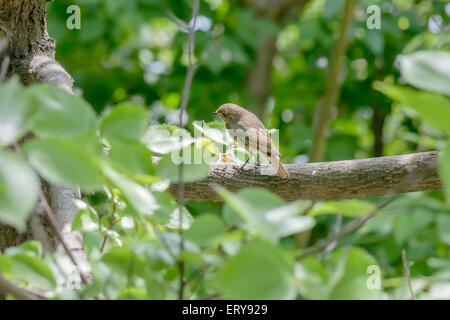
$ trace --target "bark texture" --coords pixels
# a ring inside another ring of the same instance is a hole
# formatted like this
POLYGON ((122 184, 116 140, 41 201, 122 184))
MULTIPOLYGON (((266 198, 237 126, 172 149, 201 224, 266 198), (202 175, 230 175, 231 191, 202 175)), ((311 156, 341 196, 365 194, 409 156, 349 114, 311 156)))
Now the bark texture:
MULTIPOLYGON (((62 89, 72 93, 73 79, 55 59, 55 43, 48 35, 46 23, 46 4, 49 0, 0 0, 0 35, 3 45, 0 51, 0 61, 7 57, 10 62, 7 74, 10 76, 16 74, 20 76, 21 81, 25 84, 30 84, 34 82, 42 82, 55 85, 62 89)), ((75 189, 49 186, 47 192, 49 201, 58 221, 58 228, 70 249, 74 251, 74 255, 85 258, 84 252, 79 249, 83 247, 82 235, 78 232, 71 232, 71 224, 77 210, 72 202, 72 198, 80 198, 79 191, 75 189)), ((21 235, 10 228, 3 226, 0 230, 5 231, 0 234, 0 249, 18 244, 28 238, 35 238, 42 241, 45 249, 49 249, 51 242, 46 235, 46 229, 45 222, 38 223, 35 216, 42 216, 42 209, 39 202, 28 224, 32 230, 25 235, 21 235)), ((57 250, 62 250, 58 245, 57 250)))
MULTIPOLYGON (((185 184, 185 197, 191 199, 220 200, 219 196, 213 191, 212 185, 216 184, 226 188, 231 191, 237 191, 246 187, 258 187, 267 189, 287 201, 300 199, 317 200, 332 200, 384 195, 388 193, 400 183, 410 172, 422 178, 401 192, 409 192, 441 189, 441 185, 437 170, 438 152, 425 152, 396 156, 330 162, 284 165, 291 175, 291 179, 282 179, 275 176, 261 175, 259 166, 255 164, 249 164, 239 172, 240 164, 213 164, 208 177, 202 181, 185 184)), ((177 194, 177 185, 170 185, 169 190, 173 195, 177 194)))
POLYGON ((70 92, 72 91, 73 79, 55 59, 55 45, 54 40, 49 37, 46 25, 46 9, 45 7, 47 0, 0 0, 0 36, 7 42, 3 52, 0 52, 0 60, 8 55, 10 62, 9 75, 18 74, 24 84, 28 84, 38 81, 54 84, 70 92))

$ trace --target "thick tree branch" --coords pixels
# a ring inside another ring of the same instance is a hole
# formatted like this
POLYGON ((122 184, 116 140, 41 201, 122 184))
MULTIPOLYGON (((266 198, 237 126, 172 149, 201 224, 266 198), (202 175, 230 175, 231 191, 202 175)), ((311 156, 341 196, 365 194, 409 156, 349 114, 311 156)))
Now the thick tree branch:
MULTIPOLYGON (((411 172, 422 177, 421 181, 415 181, 400 192, 408 192, 434 190, 442 188, 438 175, 437 168, 438 152, 424 152, 397 156, 329 162, 292 165, 285 165, 291 175, 291 179, 282 179, 275 176, 261 175, 259 166, 255 164, 248 164, 243 171, 239 171, 240 164, 213 164, 208 177, 204 180, 197 182, 184 184, 184 197, 192 199, 220 200, 219 196, 212 190, 211 185, 218 184, 232 191, 237 191, 246 187, 258 187, 267 189, 284 199, 290 201, 299 199, 320 200, 346 199, 371 196, 378 196, 387 194, 399 184, 411 172)), ((177 195, 177 185, 170 185, 169 190, 172 194, 177 195)))
POLYGON ((337 246, 339 240, 360 228, 366 223, 378 214, 379 211, 396 199, 398 195, 406 191, 411 185, 415 185, 416 183, 421 181, 436 170, 435 166, 437 162, 429 161, 421 170, 409 171, 405 177, 387 193, 368 214, 349 223, 340 231, 327 238, 320 241, 313 246, 306 249, 298 259, 302 259, 308 256, 322 251, 326 254, 334 249, 333 246, 330 251, 329 249, 331 245, 337 246))

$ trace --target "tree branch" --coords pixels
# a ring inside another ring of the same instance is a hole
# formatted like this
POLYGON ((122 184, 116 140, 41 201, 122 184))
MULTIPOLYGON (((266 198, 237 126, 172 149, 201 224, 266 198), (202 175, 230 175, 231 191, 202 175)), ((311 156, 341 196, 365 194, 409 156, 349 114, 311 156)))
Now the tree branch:
POLYGON ((5 279, 0 275, 0 293, 7 294, 11 294, 15 299, 20 300, 36 300, 37 298, 25 291, 25 290, 18 287, 11 283, 5 279))
MULTIPOLYGON (((201 181, 184 184, 184 197, 192 199, 215 200, 221 200, 211 187, 212 184, 218 184, 233 192, 248 187, 258 187, 267 189, 287 201, 302 199, 315 200, 332 200, 384 195, 389 193, 399 185, 410 172, 424 178, 411 183, 400 193, 441 189, 441 184, 438 175, 437 164, 438 152, 424 152, 397 156, 329 162, 284 165, 291 175, 291 179, 282 179, 275 176, 261 175, 259 164, 248 164, 244 170, 239 171, 240 164, 226 164, 220 163, 211 165, 211 169, 207 178, 201 181)), ((174 195, 178 195, 177 184, 169 186, 169 191, 174 195)))
POLYGON ((432 162, 428 162, 422 170, 413 171, 409 171, 403 179, 388 192, 387 196, 382 198, 372 210, 368 214, 349 223, 340 231, 327 238, 320 241, 313 246, 305 250, 298 259, 302 259, 308 256, 322 251, 326 254, 332 251, 337 245, 339 240, 360 228, 368 221, 377 215, 379 211, 393 201, 401 193, 405 192, 412 185, 414 185, 427 177, 431 172, 436 171, 436 161, 432 162))
POLYGON ((411 281, 409 264, 406 257, 406 251, 404 248, 402 251, 402 260, 404 271, 408 286, 408 289, 410 294, 410 298, 411 300, 415 300, 415 297, 411 281))
MULTIPOLYGON (((80 266, 74 256, 73 253, 74 248, 69 248, 66 242, 67 236, 65 240, 62 232, 60 230, 58 223, 54 214, 48 203, 44 194, 41 189, 40 192, 39 197, 42 202, 49 221, 54 230, 57 237, 60 242, 60 244, 69 257, 69 258, 77 270, 83 283, 88 285, 89 281, 83 273, 80 266)), ((77 249, 83 251, 83 247, 77 249)), ((64 227, 63 229, 62 231, 64 231, 64 227)))

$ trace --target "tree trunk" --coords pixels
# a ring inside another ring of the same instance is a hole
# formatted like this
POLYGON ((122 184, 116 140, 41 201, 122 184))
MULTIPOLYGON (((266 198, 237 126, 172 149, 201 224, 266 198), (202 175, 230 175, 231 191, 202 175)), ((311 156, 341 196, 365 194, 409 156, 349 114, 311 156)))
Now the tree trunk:
MULTIPOLYGON (((256 59, 254 64, 249 70, 247 75, 246 86, 247 91, 253 99, 248 107, 254 113, 262 120, 265 106, 271 93, 272 81, 272 65, 273 59, 276 53, 276 35, 262 35, 258 49, 256 53, 256 59)), ((298 15, 308 0, 245 0, 246 6, 257 12, 260 15, 271 20, 281 28, 287 18, 298 15)))
POLYGON ((372 127, 372 129, 374 137, 374 147, 373 151, 374 157, 379 157, 383 156, 384 143, 383 142, 383 131, 384 123, 386 118, 386 114, 381 111, 377 108, 373 108, 372 127))
MULTIPOLYGON (((7 75, 11 76, 17 74, 25 85, 37 82, 43 82, 55 85, 62 89, 72 93, 73 79, 55 59, 55 41, 49 37, 46 24, 46 0, 0 0, 0 38, 5 45, 0 52, 0 60, 9 59, 9 67, 7 75)), ((59 232, 63 235, 65 241, 75 256, 86 258, 83 248, 82 236, 80 232, 71 232, 71 224, 77 210, 72 202, 72 198, 80 198, 80 192, 73 188, 68 188, 49 186, 46 194, 57 219, 59 232)), ((44 250, 56 249, 52 244, 57 242, 49 240, 45 235, 50 233, 40 217, 42 216, 42 207, 38 202, 28 224, 31 229, 26 235, 19 234, 10 227, 2 226, 0 234, 0 249, 18 244, 26 239, 38 237, 43 243, 44 250)), ((58 251, 62 250, 60 246, 56 246, 58 251)))

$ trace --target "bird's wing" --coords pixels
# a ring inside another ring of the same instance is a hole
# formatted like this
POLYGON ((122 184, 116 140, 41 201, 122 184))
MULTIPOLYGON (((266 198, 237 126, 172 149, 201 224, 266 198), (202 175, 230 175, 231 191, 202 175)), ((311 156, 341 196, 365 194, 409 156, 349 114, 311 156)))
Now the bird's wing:
POLYGON ((280 155, 273 142, 268 131, 265 129, 263 130, 258 130, 258 152, 264 156, 270 161, 269 158, 270 158, 274 157, 279 159, 280 155))
POLYGON ((242 122, 238 122, 233 125, 234 129, 231 134, 236 142, 242 147, 248 151, 257 152, 269 159, 273 157, 279 158, 280 154, 276 149, 271 139, 268 131, 262 126, 262 128, 255 127, 247 128, 242 122))
POLYGON ((257 117, 253 114, 249 112, 246 112, 241 118, 239 122, 246 121, 244 122, 251 125, 251 127, 252 127, 265 130, 265 128, 263 124, 259 119, 258 117, 257 117))

